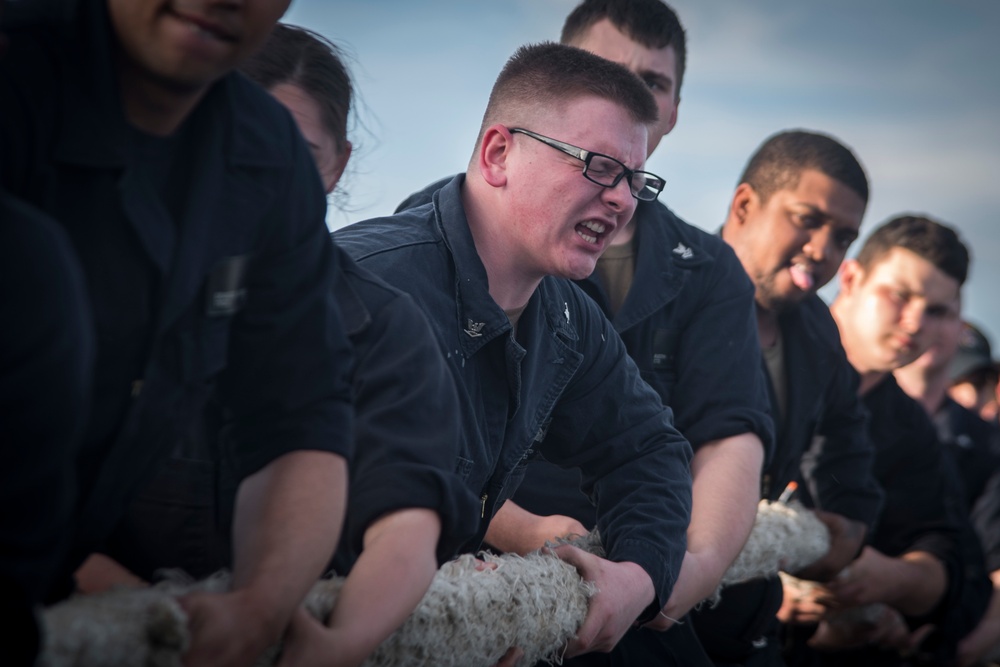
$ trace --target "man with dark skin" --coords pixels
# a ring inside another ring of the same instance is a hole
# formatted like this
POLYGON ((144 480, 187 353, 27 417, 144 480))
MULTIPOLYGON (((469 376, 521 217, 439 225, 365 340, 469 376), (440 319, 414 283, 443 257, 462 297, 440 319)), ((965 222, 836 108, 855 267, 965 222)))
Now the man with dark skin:
MULTIPOLYGON (((804 472, 819 515, 832 533, 831 552, 799 575, 809 578, 828 580, 854 557, 879 509, 881 495, 871 473, 874 452, 865 432, 865 414, 856 393, 857 379, 844 354, 835 325, 816 291, 832 279, 859 229, 868 199, 867 177, 854 155, 838 141, 824 135, 803 131, 787 131, 770 137, 751 157, 731 201, 722 236, 732 246, 754 284, 758 331, 765 361, 778 436, 775 456, 765 470, 762 496, 772 500, 804 472)), ((780 582, 767 580, 729 588, 718 607, 702 609, 694 617, 695 628, 718 664, 773 664, 781 661, 774 615, 781 603, 780 582)))
POLYGON ((343 518, 350 439, 350 389, 345 377, 351 353, 328 288, 339 269, 327 236, 323 189, 306 147, 287 112, 261 90, 229 72, 260 45, 287 7, 287 0, 81 0, 72 21, 26 25, 10 33, 10 55, 0 66, 0 174, 6 187, 49 214, 66 229, 82 264, 97 331, 97 358, 93 405, 79 460, 80 489, 71 548, 60 569, 63 580, 47 594, 51 602, 69 593, 68 577, 110 534, 129 500, 199 412, 212 382, 233 414, 240 487, 234 522, 234 589, 227 594, 193 594, 182 599, 194 635, 186 665, 247 665, 280 637, 291 615, 332 554, 343 518))

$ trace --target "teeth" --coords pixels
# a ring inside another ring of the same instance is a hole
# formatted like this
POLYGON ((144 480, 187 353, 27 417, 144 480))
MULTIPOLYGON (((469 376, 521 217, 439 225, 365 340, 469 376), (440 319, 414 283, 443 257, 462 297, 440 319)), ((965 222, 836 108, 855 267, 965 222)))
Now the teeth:
POLYGON ((581 225, 599 234, 604 233, 607 228, 606 224, 595 221, 588 221, 581 223, 581 225))
POLYGON ((586 234, 579 230, 577 230, 578 235, 588 242, 593 244, 597 242, 597 237, 586 234))

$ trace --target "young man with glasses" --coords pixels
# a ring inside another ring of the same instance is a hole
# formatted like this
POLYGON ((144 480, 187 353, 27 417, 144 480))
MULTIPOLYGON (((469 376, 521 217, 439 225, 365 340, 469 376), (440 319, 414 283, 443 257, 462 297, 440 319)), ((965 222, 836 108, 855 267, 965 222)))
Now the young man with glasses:
POLYGON ((638 197, 655 198, 662 179, 640 171, 645 161, 648 129, 656 120, 656 107, 645 85, 624 68, 578 49, 554 44, 523 47, 509 60, 494 86, 469 168, 433 194, 431 202, 389 217, 362 222, 337 231, 333 237, 366 268, 411 294, 426 311, 459 386, 464 431, 457 468, 480 499, 481 526, 466 550, 477 550, 495 512, 516 489, 529 459, 538 451, 560 465, 578 467, 595 503, 607 560, 565 545, 555 551, 598 585, 586 621, 568 647, 567 655, 609 650, 637 619, 646 623, 667 601, 680 569, 690 508, 689 445, 673 426, 669 411, 641 377, 605 316, 570 280, 587 277, 616 232, 632 217, 638 197))
MULTIPOLYGON (((645 379, 673 411, 678 428, 692 443, 693 505, 688 551, 680 580, 654 627, 665 629, 695 604, 711 595, 748 536, 756 511, 762 462, 773 438, 754 319, 753 287, 731 249, 722 240, 684 222, 661 202, 644 201, 597 262, 595 271, 577 282, 612 322, 645 379)), ((561 41, 623 65, 645 82, 657 103, 659 119, 648 134, 647 155, 651 155, 676 122, 686 58, 685 33, 674 11, 660 0, 585 0, 566 18, 561 41)), ((526 552, 573 525, 559 517, 566 514, 590 528, 594 521, 594 506, 580 490, 579 476, 538 458, 529 463, 524 483, 491 527, 486 541, 505 551, 526 552)), ((667 660, 658 643, 672 642, 674 651, 692 643, 689 624, 662 636, 638 631, 611 661, 667 660), (634 643, 649 645, 650 654, 640 653, 634 643)), ((682 661, 689 665, 694 658, 689 652, 682 661)))
POLYGON ((609 156, 579 148, 563 142, 520 128, 509 128, 511 133, 522 133, 584 162, 583 174, 585 178, 605 187, 614 188, 624 177, 634 197, 641 201, 655 201, 662 190, 665 183, 663 179, 649 172, 629 170, 624 164, 609 156))
MULTIPOLYGON (((644 378, 673 410, 676 424, 693 445, 694 505, 684 570, 671 598, 653 625, 664 630, 692 606, 714 592, 722 576, 746 540, 756 512, 762 463, 773 438, 754 319, 753 287, 730 248, 718 238, 685 223, 661 202, 640 201, 633 216, 597 261, 595 271, 577 282, 611 321, 644 378)), ((646 154, 650 156, 676 123, 686 57, 685 32, 673 10, 660 0, 585 0, 567 17, 560 40, 627 67, 646 83, 657 105, 658 119, 649 132, 646 154)), ((537 457, 528 463, 524 482, 494 518, 486 539, 494 548, 523 554, 553 538, 594 526, 595 507, 581 490, 579 474, 537 457)), ((613 664, 668 659, 668 653, 684 664, 695 664, 701 651, 688 623, 663 636, 645 631, 633 632, 610 659, 613 664)), ((402 203, 401 209, 425 202, 445 182, 438 182, 402 203)))

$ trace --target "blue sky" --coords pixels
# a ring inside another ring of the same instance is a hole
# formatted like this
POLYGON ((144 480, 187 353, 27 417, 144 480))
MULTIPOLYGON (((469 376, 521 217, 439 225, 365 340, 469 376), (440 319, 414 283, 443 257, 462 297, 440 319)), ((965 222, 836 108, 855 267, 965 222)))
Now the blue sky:
MULTIPOLYGON (((788 0, 678 0, 672 3, 688 33, 688 60, 678 124, 646 165, 668 180, 662 199, 687 221, 713 231, 721 222, 736 180, 750 154, 770 133, 797 127, 829 132, 854 149, 869 173, 873 191, 862 234, 900 212, 920 212, 958 228, 974 255, 972 274, 965 290, 966 317, 985 326, 1000 349, 1000 220, 1000 2, 993 0, 841 0, 835 3, 788 0)), ((465 169, 492 83, 507 58, 521 43, 557 39, 563 20, 577 0, 426 1, 295 0, 285 20, 314 29, 347 49, 360 95, 359 126, 351 137, 359 145, 344 183, 349 194, 344 210, 330 211, 331 228, 390 212, 406 195, 437 179, 465 169)))

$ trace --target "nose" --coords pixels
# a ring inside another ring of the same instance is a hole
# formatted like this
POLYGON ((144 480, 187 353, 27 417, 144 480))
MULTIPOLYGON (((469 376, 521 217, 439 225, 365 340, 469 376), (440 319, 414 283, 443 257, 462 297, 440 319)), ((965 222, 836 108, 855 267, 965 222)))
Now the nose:
POLYGON ((924 305, 917 300, 911 299, 904 307, 901 316, 901 325, 904 331, 910 335, 914 335, 923 330, 927 320, 926 311, 924 305))
POLYGON ((832 234, 828 225, 824 225, 811 231, 807 242, 803 249, 805 255, 815 264, 820 264, 826 261, 831 255, 832 234))
POLYGON ((617 212, 625 214, 625 220, 630 219, 635 209, 637 202, 631 191, 628 179, 622 178, 614 187, 603 187, 601 195, 604 203, 617 212))

